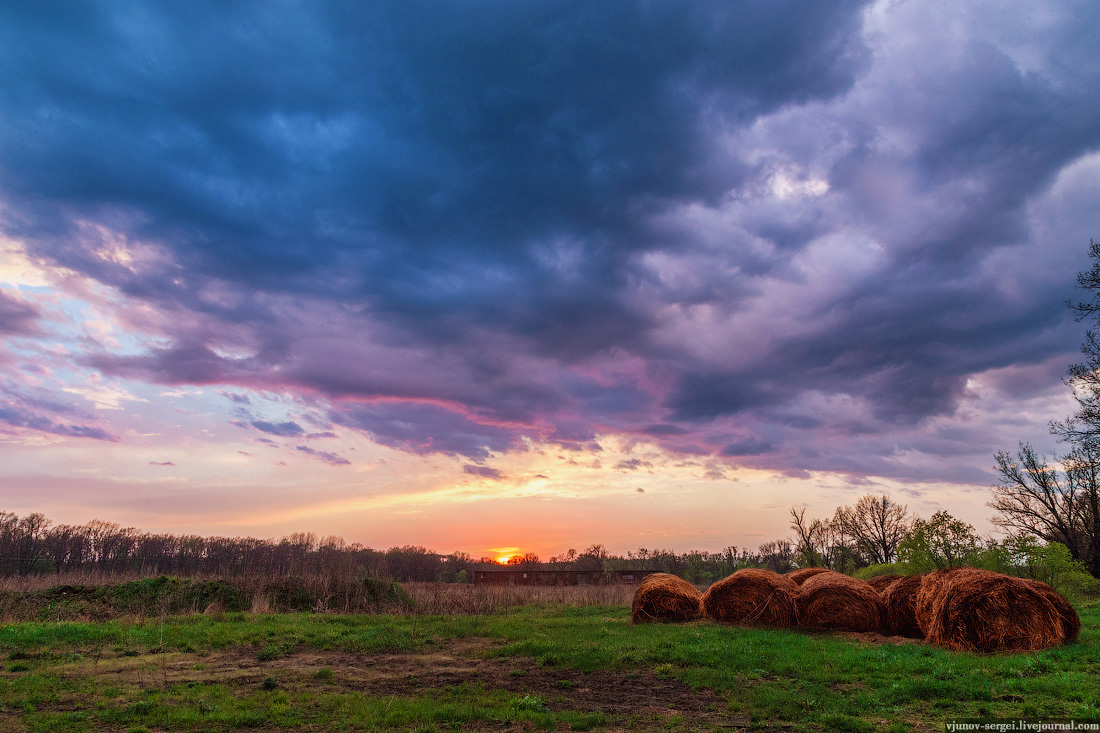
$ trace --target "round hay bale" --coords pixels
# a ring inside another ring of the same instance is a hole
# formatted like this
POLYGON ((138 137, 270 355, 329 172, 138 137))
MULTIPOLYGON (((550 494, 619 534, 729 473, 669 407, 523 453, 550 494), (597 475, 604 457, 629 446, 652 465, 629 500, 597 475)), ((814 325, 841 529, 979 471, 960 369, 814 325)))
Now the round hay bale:
POLYGON ((820 573, 809 578, 801 585, 797 598, 799 624, 805 627, 858 632, 879 632, 883 627, 884 605, 878 592, 867 583, 839 573, 820 573))
POLYGON ((904 636, 912 638, 922 638, 923 634, 916 616, 916 596, 921 587, 923 574, 909 576, 901 576, 880 593, 884 604, 884 628, 888 634, 904 636))
POLYGON ((662 621, 689 621, 701 617, 701 593, 694 585, 683 579, 667 573, 655 573, 645 577, 638 586, 634 595, 631 611, 631 620, 632 624, 662 621))
POLYGON ((927 638, 934 614, 934 609, 941 586, 955 576, 975 572, 982 573, 978 569, 966 567, 957 567, 922 574, 920 587, 918 588, 914 597, 914 614, 922 635, 927 638))
POLYGON ((994 572, 971 568, 956 568, 927 574, 924 578, 916 600, 917 620, 928 641, 952 650, 986 652, 1039 650, 1062 643, 1064 638, 1063 623, 1057 610, 1046 597, 1023 580, 994 572))
POLYGON ((1068 600, 1049 585, 1037 580, 1024 579, 1026 583, 1045 597, 1059 615, 1063 629, 1063 642, 1068 643, 1076 641, 1080 632, 1081 622, 1076 610, 1068 600))
POLYGON ((790 579, 766 569, 742 569, 711 585, 703 594, 702 604, 705 615, 715 621, 737 624, 757 624, 781 627, 792 627, 797 625, 797 609, 795 599, 799 587, 790 579))
POLYGON ((899 574, 885 574, 870 578, 866 582, 881 594, 890 586, 904 577, 899 574))
POLYGON ((832 573, 837 572, 826 568, 811 567, 813 568, 803 568, 789 572, 784 575, 796 584, 800 586, 809 578, 822 573, 832 573))

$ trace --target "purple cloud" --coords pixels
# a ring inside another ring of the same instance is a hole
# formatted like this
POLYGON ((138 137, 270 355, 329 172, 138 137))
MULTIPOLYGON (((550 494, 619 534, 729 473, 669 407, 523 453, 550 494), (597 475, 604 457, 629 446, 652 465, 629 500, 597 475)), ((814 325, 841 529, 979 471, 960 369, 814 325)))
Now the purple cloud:
POLYGON ((251 400, 247 395, 220 390, 219 394, 235 403, 244 405, 251 404, 251 400))
POLYGON ((343 457, 331 452, 316 450, 304 445, 299 445, 295 449, 301 452, 314 457, 328 464, 338 466, 351 465, 352 462, 343 457))
POLYGON ((10 403, 6 405, 0 405, 0 422, 4 423, 13 428, 25 428, 51 434, 67 437, 88 438, 110 442, 120 442, 120 438, 104 429, 96 426, 56 422, 48 417, 10 403))
MULTIPOLYGON (((1097 236, 1100 65, 1085 6, 1068 0, 1044 6, 1043 34, 1033 34, 1030 5, 994 17, 963 4, 898 2, 867 13, 868 2, 772 2, 605 5, 580 15, 567 5, 498 2, 487 8, 374 3, 339 10, 303 5, 257 16, 249 7, 152 10, 136 20, 109 6, 65 14, 28 7, 0 9, 0 53, 11 78, 0 95, 1 229, 37 257, 114 288, 126 301, 161 315, 155 326, 131 313, 135 333, 152 337, 143 351, 90 350, 79 363, 127 380, 275 391, 321 407, 331 422, 398 450, 482 459, 538 442, 587 449, 602 434, 652 440, 673 452, 780 470, 979 480, 982 473, 958 443, 989 453, 989 426, 967 424, 977 386, 1017 400, 1043 395, 1072 356, 1081 334, 1064 309, 1089 236, 1097 236), (897 456, 908 449, 945 459, 922 463, 897 456), (120 240, 135 245, 128 257, 105 256, 120 240), (187 28, 205 28, 201 55, 187 28)), ((35 307, 2 293, 0 333, 33 336, 43 317, 35 307)), ((248 416, 236 422, 275 436, 305 439, 335 435, 248 416)), ((15 426, 79 431, 50 410, 0 417, 15 426)), ((220 389, 235 405, 249 405, 249 396, 220 389)))
POLYGON ((31 335, 39 333, 40 329, 37 320, 40 316, 38 309, 22 300, 11 296, 0 288, 0 334, 13 335, 31 335))
POLYGON ((411 403, 383 403, 375 405, 361 405, 330 413, 329 418, 335 423, 368 432, 378 443, 414 453, 440 453, 484 459, 491 452, 502 452, 518 447, 523 432, 512 428, 483 424, 443 407, 429 404, 411 403))
POLYGON ((297 437, 305 435, 304 429, 297 423, 293 421, 286 421, 278 423, 274 423, 263 420, 253 420, 250 424, 257 429, 264 432, 282 437, 297 437))
POLYGON ((736 457, 757 455, 769 452, 774 449, 774 445, 769 441, 756 438, 750 437, 735 441, 725 446, 721 451, 722 455, 736 457))
POLYGON ((464 464, 463 469, 464 473, 484 478, 495 480, 502 480, 505 478, 503 473, 499 469, 483 466, 468 464, 464 464))

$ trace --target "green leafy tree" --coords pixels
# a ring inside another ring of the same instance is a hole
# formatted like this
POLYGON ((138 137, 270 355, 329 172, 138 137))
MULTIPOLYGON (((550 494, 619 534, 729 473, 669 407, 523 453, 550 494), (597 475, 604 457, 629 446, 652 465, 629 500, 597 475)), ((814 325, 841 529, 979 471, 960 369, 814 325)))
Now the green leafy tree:
POLYGON ((915 572, 922 572, 977 564, 982 550, 982 541, 974 527, 968 523, 954 517, 942 509, 929 519, 916 518, 898 546, 898 558, 915 572))
POLYGON ((1044 543, 1028 533, 1008 536, 1004 541, 991 545, 983 554, 983 566, 1005 573, 1043 581, 1060 590, 1068 591, 1073 595, 1095 595, 1100 588, 1100 584, 1088 574, 1084 565, 1073 558, 1068 546, 1057 542, 1044 543))

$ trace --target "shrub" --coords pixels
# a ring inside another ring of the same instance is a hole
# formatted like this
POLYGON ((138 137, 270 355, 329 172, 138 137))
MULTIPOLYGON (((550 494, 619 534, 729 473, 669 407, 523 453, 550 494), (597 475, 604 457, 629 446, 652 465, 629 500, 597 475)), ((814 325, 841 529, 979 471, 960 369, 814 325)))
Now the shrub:
POLYGON ((885 575, 908 575, 912 574, 909 567, 905 563, 898 562, 894 563, 873 564, 859 569, 853 575, 855 578, 866 581, 872 578, 885 575))

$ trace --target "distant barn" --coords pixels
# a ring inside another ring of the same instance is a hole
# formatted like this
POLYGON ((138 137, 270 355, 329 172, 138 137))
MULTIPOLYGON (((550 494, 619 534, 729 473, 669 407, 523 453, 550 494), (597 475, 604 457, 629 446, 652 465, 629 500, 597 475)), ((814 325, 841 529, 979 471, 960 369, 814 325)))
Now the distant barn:
POLYGON ((524 569, 505 567, 503 568, 478 568, 473 570, 473 584, 478 585, 533 586, 611 585, 616 584, 634 585, 646 576, 660 571, 652 570, 577 571, 573 570, 524 569))

